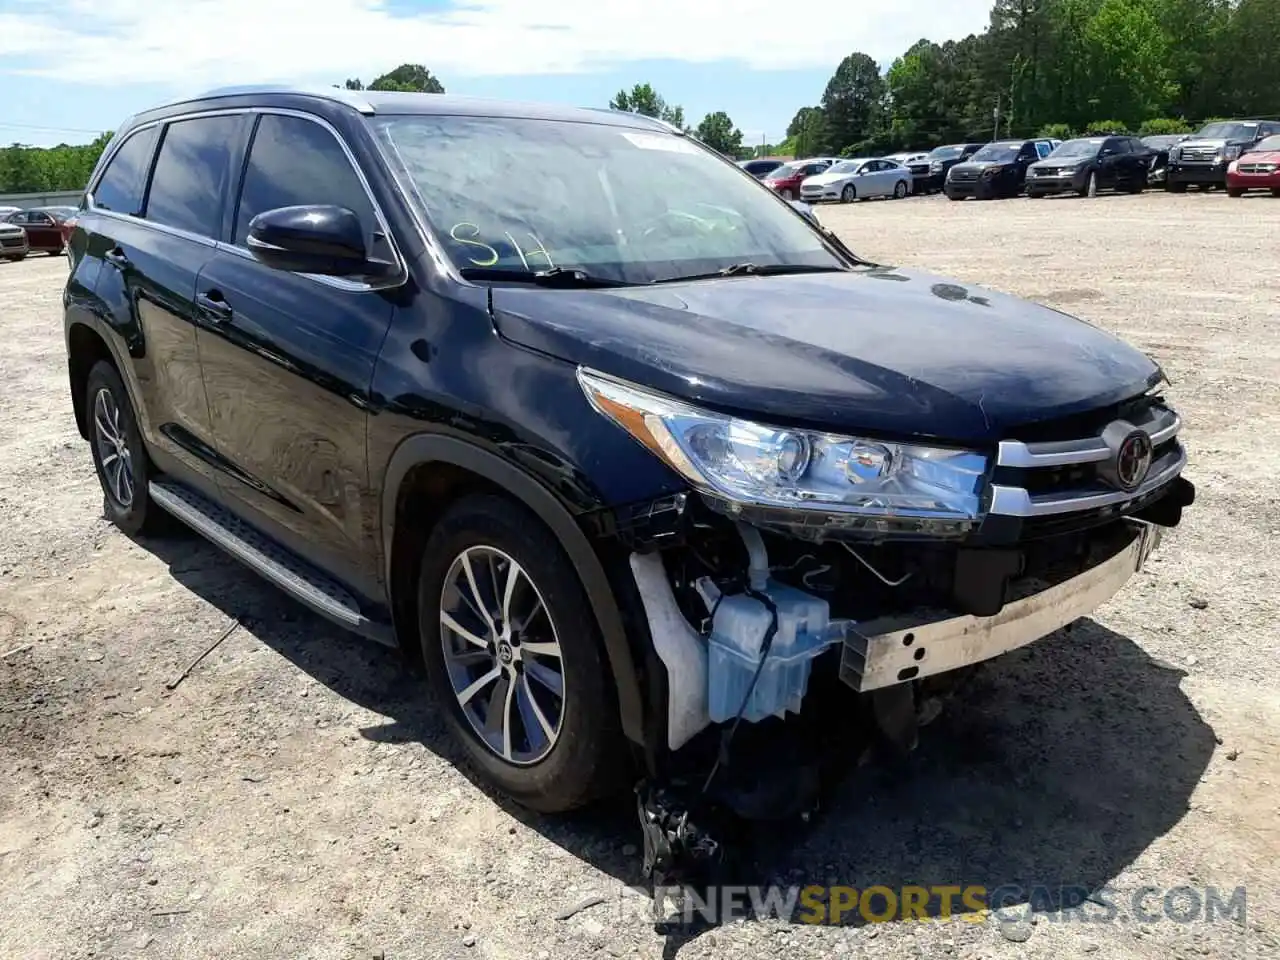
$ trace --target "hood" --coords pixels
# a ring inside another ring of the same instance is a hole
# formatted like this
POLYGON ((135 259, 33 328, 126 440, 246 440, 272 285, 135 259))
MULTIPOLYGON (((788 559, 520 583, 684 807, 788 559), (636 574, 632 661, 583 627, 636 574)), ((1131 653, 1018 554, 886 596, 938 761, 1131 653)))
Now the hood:
POLYGON ((1031 168, 1042 167, 1048 167, 1055 168, 1059 167, 1078 166, 1096 158, 1091 156, 1077 156, 1057 158, 1051 156, 1040 160, 1034 161, 1030 166, 1031 168))
POLYGON ((0 235, 9 236, 25 233, 23 227, 17 224, 4 223, 0 223, 0 235))
POLYGON ((1194 146, 1203 146, 1222 147, 1231 142, 1224 138, 1208 138, 1188 137, 1173 146, 1179 147, 1194 146))
POLYGON ((1000 161, 976 161, 968 160, 956 164, 951 168, 954 170, 970 170, 978 172, 988 169, 999 169, 1012 165, 1012 162, 1000 161))
POLYGON ((803 183, 807 184, 820 185, 833 183, 848 179, 856 175, 852 172, 842 173, 836 173, 826 172, 808 177, 804 179, 803 183))
POLYGON ((1280 163, 1280 151, 1255 151, 1242 154, 1238 159, 1238 163, 1280 163))
POLYGON ((843 273, 731 278, 616 289, 573 291, 506 286, 492 288, 494 320, 499 334, 509 341, 692 401, 765 421, 843 432, 865 431, 887 437, 929 437, 960 442, 989 442, 1008 435, 1012 427, 1093 409, 1133 397, 1157 381, 1161 371, 1148 357, 1105 332, 1051 308, 915 271, 876 266, 843 273))

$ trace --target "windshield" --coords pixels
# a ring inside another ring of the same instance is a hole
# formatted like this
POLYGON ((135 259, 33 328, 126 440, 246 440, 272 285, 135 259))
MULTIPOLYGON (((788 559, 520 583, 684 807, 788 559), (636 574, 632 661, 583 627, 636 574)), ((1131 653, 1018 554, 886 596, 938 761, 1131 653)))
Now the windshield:
POLYGON ((960 145, 949 145, 935 148, 929 155, 929 158, 933 160, 945 160, 961 157, 964 147, 960 145))
POLYGON ((1102 139, 1077 139, 1064 142, 1049 155, 1055 159, 1079 157, 1091 157, 1096 155, 1104 142, 1102 139))
POLYGON ((828 168, 826 172, 839 174, 856 172, 859 168, 862 161, 843 161, 834 164, 828 168))
POLYGON ((1022 143, 989 143, 972 155, 971 160, 975 162, 996 161, 1008 161, 1014 159, 1021 148, 1022 143))
POLYGON ((1265 138, 1258 142, 1253 149, 1255 152, 1280 152, 1280 135, 1273 135, 1265 138))
POLYGON ((801 164, 785 164, 776 168, 768 173, 764 179, 768 180, 787 179, 799 173, 803 165, 801 164))
POLYGON ((1217 122, 1208 124, 1194 136, 1205 139, 1244 140, 1252 140, 1257 134, 1257 123, 1217 122))
POLYGON ((805 219, 706 149, 680 135, 595 123, 533 119, 432 115, 387 115, 370 122, 415 186, 423 214, 457 266, 532 271, 555 268, 578 269, 602 279, 625 283, 645 283, 707 273, 746 262, 762 267, 792 265, 838 269, 846 267, 805 219))

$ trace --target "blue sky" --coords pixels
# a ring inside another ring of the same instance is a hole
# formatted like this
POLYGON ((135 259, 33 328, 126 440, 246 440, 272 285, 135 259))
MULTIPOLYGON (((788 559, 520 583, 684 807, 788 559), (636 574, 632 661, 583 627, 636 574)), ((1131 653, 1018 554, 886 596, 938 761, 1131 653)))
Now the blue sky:
POLYGON ((886 65, 922 35, 940 42, 983 29, 991 0, 896 0, 891 4, 856 4, 843 0, 803 6, 768 0, 339 0, 0 0, 0 143, 84 142, 142 108, 221 85, 258 82, 333 83, 355 75, 367 81, 402 62, 422 63, 440 77, 449 93, 601 106, 621 87, 648 80, 694 124, 708 111, 726 110, 750 142, 780 139, 797 108, 816 101, 842 56, 861 49, 886 65), (810 15, 822 26, 810 34, 797 29, 810 15))

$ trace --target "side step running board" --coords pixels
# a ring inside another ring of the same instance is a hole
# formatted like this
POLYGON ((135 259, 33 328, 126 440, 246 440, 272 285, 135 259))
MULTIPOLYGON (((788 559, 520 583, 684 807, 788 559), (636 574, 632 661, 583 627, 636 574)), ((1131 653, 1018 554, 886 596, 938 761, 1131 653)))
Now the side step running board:
POLYGON ((256 530, 201 494, 170 480, 159 479, 149 483, 150 498, 159 506, 314 611, 342 627, 387 646, 397 647, 390 625, 372 620, 362 612, 357 601, 344 587, 265 535, 256 530))

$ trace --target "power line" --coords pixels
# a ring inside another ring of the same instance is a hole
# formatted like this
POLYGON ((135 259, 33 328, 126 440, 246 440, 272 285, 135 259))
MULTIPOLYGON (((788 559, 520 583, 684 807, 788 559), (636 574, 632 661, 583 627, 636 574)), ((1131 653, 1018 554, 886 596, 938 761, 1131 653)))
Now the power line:
POLYGON ((13 122, 0 121, 0 128, 6 128, 21 129, 45 132, 64 133, 77 133, 99 135, 106 131, 82 128, 47 126, 13 122))

